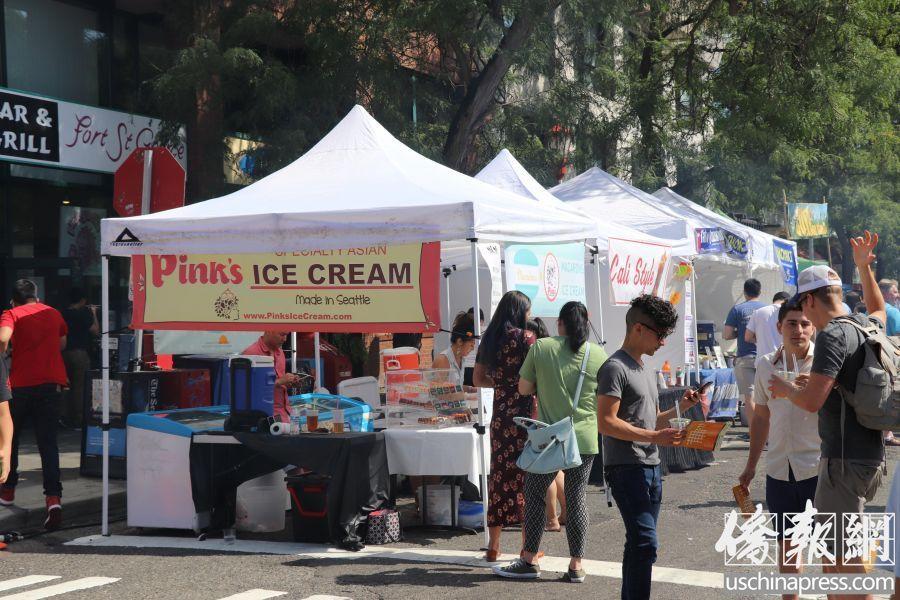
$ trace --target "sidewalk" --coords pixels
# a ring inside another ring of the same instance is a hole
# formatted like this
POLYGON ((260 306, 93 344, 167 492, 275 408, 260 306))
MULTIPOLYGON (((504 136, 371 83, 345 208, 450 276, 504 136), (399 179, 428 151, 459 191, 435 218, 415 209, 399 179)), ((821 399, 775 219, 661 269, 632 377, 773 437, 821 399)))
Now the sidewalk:
MULTIPOLYGON (((81 438, 81 431, 61 430, 59 436, 60 460, 63 488, 63 527, 78 524, 88 524, 100 521, 102 501, 102 482, 100 478, 87 478, 79 475, 81 438)), ((19 453, 19 480, 16 490, 15 504, 10 507, 0 506, 0 533, 11 531, 27 532, 42 528, 45 512, 45 503, 43 494, 40 456, 30 428, 23 432, 19 453)), ((110 515, 125 514, 125 481, 110 479, 110 515)))

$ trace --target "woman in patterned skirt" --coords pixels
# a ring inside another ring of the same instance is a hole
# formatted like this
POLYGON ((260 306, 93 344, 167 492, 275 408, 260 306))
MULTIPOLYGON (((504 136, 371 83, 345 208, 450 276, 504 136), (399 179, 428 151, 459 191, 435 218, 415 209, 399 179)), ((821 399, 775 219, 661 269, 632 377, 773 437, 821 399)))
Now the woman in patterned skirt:
POLYGON ((488 488, 487 517, 490 539, 485 559, 494 563, 500 554, 500 535, 503 527, 521 524, 524 518, 524 473, 515 465, 527 438, 527 432, 514 423, 513 417, 532 418, 534 411, 534 395, 519 395, 518 390, 519 371, 531 346, 535 340, 534 334, 526 330, 531 304, 527 296, 517 291, 510 291, 503 296, 483 336, 477 356, 473 382, 477 387, 490 387, 494 389, 493 414, 490 426, 491 454, 488 488))

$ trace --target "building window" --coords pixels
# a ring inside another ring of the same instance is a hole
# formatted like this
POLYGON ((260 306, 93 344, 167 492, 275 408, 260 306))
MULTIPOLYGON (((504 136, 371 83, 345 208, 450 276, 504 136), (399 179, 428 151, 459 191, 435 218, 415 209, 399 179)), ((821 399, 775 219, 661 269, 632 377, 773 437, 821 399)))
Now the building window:
POLYGON ((7 83, 9 87, 51 96, 74 102, 97 105, 101 102, 101 83, 106 79, 102 73, 109 36, 101 29, 99 12, 53 0, 5 0, 4 7, 6 47, 7 83))

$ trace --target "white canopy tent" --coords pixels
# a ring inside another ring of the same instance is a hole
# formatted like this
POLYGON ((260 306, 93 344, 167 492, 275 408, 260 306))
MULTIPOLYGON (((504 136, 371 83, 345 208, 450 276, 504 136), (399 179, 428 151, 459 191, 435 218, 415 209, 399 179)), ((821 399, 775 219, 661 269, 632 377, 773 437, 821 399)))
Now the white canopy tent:
MULTIPOLYGON (((523 207, 520 197, 478 181, 421 156, 397 140, 358 105, 310 151, 286 167, 230 195, 159 213, 128 218, 103 219, 101 226, 103 305, 102 325, 103 383, 103 535, 108 535, 109 312, 108 257, 139 254, 230 253, 267 253, 423 242, 468 240, 473 264, 477 261, 476 241, 542 242, 591 239, 595 228, 591 222, 570 212, 549 208, 536 213, 523 207)), ((486 468, 482 452, 482 487, 486 496, 486 468)), ((479 286, 473 285, 474 306, 479 306, 479 286)), ((479 410, 480 433, 484 433, 483 410, 479 410)))
POLYGON ((695 254, 693 232, 684 218, 660 209, 654 205, 658 199, 596 167, 592 167, 583 173, 548 190, 556 197, 594 218, 611 226, 622 224, 648 235, 667 240, 672 243, 675 256, 689 257, 695 254))
MULTIPOLYGON (((624 338, 627 307, 617 306, 610 303, 608 259, 609 237, 615 237, 661 244, 671 245, 672 241, 652 236, 610 219, 609 215, 598 213, 589 206, 563 202, 541 186, 514 157, 508 150, 504 149, 476 175, 477 179, 491 183, 501 188, 516 192, 543 207, 563 207, 588 218, 595 224, 596 230, 592 243, 594 249, 586 252, 586 263, 594 266, 585 272, 587 295, 586 301, 592 321, 599 325, 600 342, 610 342, 609 352, 616 350, 624 338)), ((664 352, 660 353, 659 363, 667 359, 674 364, 682 364, 684 356, 684 344, 672 343, 664 352)), ((549 319, 547 324, 553 334, 555 322, 549 319)), ((684 313, 683 305, 678 312, 684 313)))
POLYGON ((747 227, 720 216, 705 209, 697 211, 698 206, 688 207, 681 203, 651 195, 619 179, 596 166, 550 190, 556 196, 594 217, 623 223, 644 232, 670 240, 676 256, 692 259, 698 283, 696 318, 701 321, 710 321, 721 326, 731 306, 742 299, 742 288, 745 278, 756 277, 763 283, 763 300, 784 289, 781 267, 775 263, 770 235, 757 231, 751 238, 747 227), (755 259, 751 248, 751 260, 742 260, 719 254, 697 254, 693 230, 700 227, 724 227, 747 238, 750 243, 759 245, 755 259), (767 253, 762 251, 763 246, 769 249, 767 253))

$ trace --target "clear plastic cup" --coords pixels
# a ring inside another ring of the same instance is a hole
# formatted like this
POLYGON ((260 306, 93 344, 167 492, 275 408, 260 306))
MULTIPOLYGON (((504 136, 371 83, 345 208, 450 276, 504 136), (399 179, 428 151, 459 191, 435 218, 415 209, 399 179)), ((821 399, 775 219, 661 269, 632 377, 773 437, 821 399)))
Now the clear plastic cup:
POLYGON ((344 409, 334 409, 332 412, 333 421, 333 425, 332 429, 333 433, 344 433, 344 409))
POLYGON ((691 423, 691 419, 683 417, 681 418, 670 418, 669 423, 670 427, 674 429, 683 430, 691 423))

